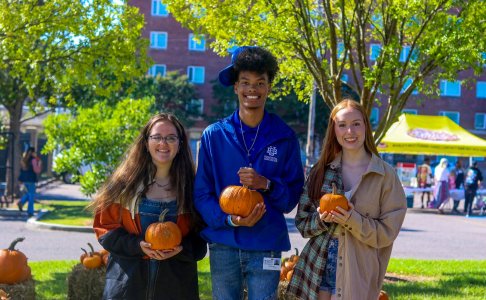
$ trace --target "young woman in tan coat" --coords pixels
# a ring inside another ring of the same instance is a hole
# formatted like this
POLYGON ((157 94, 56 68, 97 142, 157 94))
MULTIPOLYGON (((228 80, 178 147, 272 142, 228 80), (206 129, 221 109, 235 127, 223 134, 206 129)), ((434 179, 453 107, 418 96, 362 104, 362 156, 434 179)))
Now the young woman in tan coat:
POLYGON ((305 238, 309 238, 297 264, 288 288, 288 293, 298 299, 365 299, 376 300, 380 291, 391 253, 393 243, 401 228, 406 212, 406 198, 400 182, 393 168, 380 158, 373 140, 370 123, 362 106, 353 100, 343 100, 332 110, 320 158, 311 171, 299 204, 295 222, 298 229, 305 238), (331 211, 319 211, 319 199, 324 194, 332 192, 332 182, 336 185, 338 192, 345 195, 350 207, 349 212, 340 207, 331 211))

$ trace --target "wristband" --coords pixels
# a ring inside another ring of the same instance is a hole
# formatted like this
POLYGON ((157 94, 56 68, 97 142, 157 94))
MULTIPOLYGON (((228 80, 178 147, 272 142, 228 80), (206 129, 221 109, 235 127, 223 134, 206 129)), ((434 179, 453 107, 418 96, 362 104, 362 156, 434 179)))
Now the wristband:
POLYGON ((227 221, 228 225, 230 225, 232 227, 238 227, 241 226, 234 223, 233 222, 231 218, 231 215, 228 215, 227 217, 227 221))
POLYGON ((272 187, 272 183, 269 179, 265 179, 267 180, 266 188, 261 191, 263 192, 269 192, 272 187))

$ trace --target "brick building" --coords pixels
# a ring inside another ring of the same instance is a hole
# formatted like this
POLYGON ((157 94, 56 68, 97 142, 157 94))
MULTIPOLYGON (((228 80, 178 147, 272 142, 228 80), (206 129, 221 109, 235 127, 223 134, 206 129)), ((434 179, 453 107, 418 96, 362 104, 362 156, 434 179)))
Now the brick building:
MULTIPOLYGON (((164 74, 168 71, 177 71, 188 75, 190 81, 196 85, 200 98, 194 101, 200 106, 201 111, 207 114, 211 114, 211 105, 215 104, 212 94, 212 81, 217 79, 219 70, 228 64, 229 58, 218 56, 210 50, 204 37, 198 41, 194 40, 191 32, 180 25, 168 12, 164 4, 159 0, 130 0, 129 4, 138 7, 145 18, 146 24, 143 31, 143 36, 151 41, 148 53, 156 63, 148 72, 154 75, 158 73, 164 74)), ((425 96, 417 93, 411 96, 404 111, 408 113, 427 115, 445 115, 472 133, 484 139, 486 138, 486 71, 479 77, 477 83, 466 85, 460 81, 473 75, 471 70, 459 74, 456 82, 442 81, 440 85, 441 96, 416 103, 425 96)), ((194 127, 189 130, 193 143, 199 138, 200 134, 207 124, 201 119, 194 127)), ((375 107, 372 112, 371 118, 375 123, 384 112, 383 108, 375 107)), ((398 155, 393 160, 415 161, 418 159, 414 156, 398 155)), ((371 44, 370 59, 379 52, 380 45, 371 44)), ((477 158, 483 169, 486 165, 483 158, 477 158)), ((450 158, 453 163, 457 158, 450 158)), ((423 158, 418 157, 419 162, 423 158)))

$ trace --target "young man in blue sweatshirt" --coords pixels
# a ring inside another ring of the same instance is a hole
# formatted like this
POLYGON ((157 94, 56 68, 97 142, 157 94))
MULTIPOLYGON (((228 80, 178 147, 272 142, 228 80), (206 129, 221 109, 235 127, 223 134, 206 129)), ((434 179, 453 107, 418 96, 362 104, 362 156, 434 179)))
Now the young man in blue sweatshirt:
POLYGON ((265 111, 265 104, 278 69, 278 62, 271 53, 263 48, 244 46, 236 49, 232 55, 231 64, 220 72, 219 79, 224 86, 232 86, 239 101, 239 108, 231 115, 211 125, 202 133, 195 187, 195 205, 208 226, 201 232, 202 236, 209 244, 213 299, 241 299, 246 285, 249 300, 260 299, 277 299, 281 252, 290 250, 290 243, 284 214, 291 212, 298 202, 304 182, 304 174, 300 158, 300 150, 298 141, 293 130, 274 114, 265 111), (244 185, 261 193, 264 199, 264 204, 258 204, 250 215, 246 217, 224 214, 219 205, 219 197, 224 188, 230 185, 244 185))

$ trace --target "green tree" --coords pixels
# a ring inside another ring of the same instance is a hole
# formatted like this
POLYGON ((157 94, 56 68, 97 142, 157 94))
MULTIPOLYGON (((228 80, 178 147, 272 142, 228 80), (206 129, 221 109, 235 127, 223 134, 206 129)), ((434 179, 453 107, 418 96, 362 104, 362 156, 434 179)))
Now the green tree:
POLYGON ((281 81, 288 88, 280 91, 284 94, 293 89, 302 101, 310 95, 314 81, 326 106, 333 107, 341 98, 341 77, 345 70, 350 74, 355 90, 359 93, 361 101, 369 114, 375 101, 386 109, 375 131, 375 143, 379 142, 404 107, 411 93, 415 90, 427 95, 438 94, 439 79, 454 80, 459 71, 472 68, 479 75, 485 62, 486 42, 484 35, 486 28, 486 7, 482 0, 370 0, 356 1, 334 0, 311 1, 307 0, 273 0, 257 1, 251 0, 229 1, 207 0, 166 0, 170 11, 179 22, 197 33, 206 34, 215 41, 211 45, 219 54, 226 54, 229 47, 236 45, 259 45, 270 49, 281 61, 281 81), (374 48, 370 54, 370 43, 378 44, 381 48, 374 48))
POLYGON ((192 125, 195 118, 200 116, 199 112, 191 103, 196 97, 197 93, 194 85, 188 81, 186 75, 181 75, 177 72, 168 72, 165 77, 159 76, 143 76, 123 83, 121 89, 108 95, 97 95, 91 87, 75 85, 71 90, 78 105, 82 107, 91 107, 99 102, 103 102, 109 105, 115 105, 121 99, 128 98, 137 99, 154 97, 155 101, 155 108, 159 111, 169 112, 174 114, 183 122, 188 126, 192 125))
POLYGON ((143 18, 136 9, 123 3, 107 0, 90 1, 86 0, 74 1, 52 0, 48 1, 36 0, 14 1, 0 1, 0 103, 9 113, 9 129, 14 135, 13 145, 17 146, 16 157, 9 157, 16 178, 19 172, 20 146, 18 141, 23 114, 23 107, 28 106, 33 113, 43 113, 51 107, 68 105, 73 105, 76 100, 70 92, 71 86, 76 85, 93 87, 96 94, 105 95, 120 89, 121 83, 145 73, 148 67, 148 61, 145 51, 148 42, 142 39, 140 34, 143 27, 143 18))
POLYGON ((89 108, 78 108, 75 115, 67 113, 48 116, 44 122, 47 139, 45 150, 59 153, 55 160, 55 172, 68 172, 75 175, 75 180, 80 180, 82 192, 89 195, 95 193, 99 187, 118 164, 120 158, 128 148, 155 110, 154 98, 146 98, 139 100, 133 100, 128 98, 120 101, 114 106, 104 102, 100 102, 89 108), (84 174, 77 174, 80 169, 87 170, 84 174))

